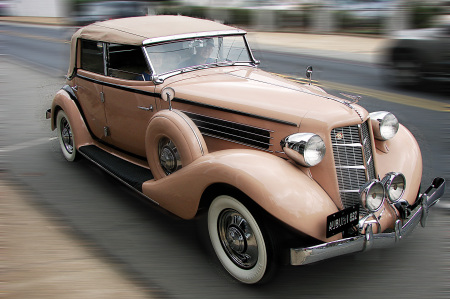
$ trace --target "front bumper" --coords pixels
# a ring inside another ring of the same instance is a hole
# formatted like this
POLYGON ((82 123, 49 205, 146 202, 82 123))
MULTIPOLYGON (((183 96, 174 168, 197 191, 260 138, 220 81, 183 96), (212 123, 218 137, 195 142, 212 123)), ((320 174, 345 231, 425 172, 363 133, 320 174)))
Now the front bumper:
POLYGON ((418 200, 418 204, 409 217, 402 220, 398 219, 395 224, 395 228, 393 232, 387 233, 382 233, 374 234, 371 223, 365 228, 365 233, 358 236, 343 239, 306 248, 290 248, 290 261, 291 265, 303 265, 343 255, 357 252, 366 251, 372 248, 382 248, 391 247, 411 233, 420 222, 424 228, 430 207, 437 203, 443 194, 445 189, 445 180, 441 178, 435 178, 429 188, 422 194, 418 200))

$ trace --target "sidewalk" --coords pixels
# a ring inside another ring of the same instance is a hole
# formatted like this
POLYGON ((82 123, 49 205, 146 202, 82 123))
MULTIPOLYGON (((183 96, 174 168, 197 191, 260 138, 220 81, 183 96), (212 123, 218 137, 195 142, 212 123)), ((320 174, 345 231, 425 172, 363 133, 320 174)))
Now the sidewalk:
POLYGON ((19 298, 48 299, 77 299, 81 298, 110 299, 118 299, 131 298, 135 299, 156 298, 142 287, 132 281, 111 264, 97 255, 75 235, 68 233, 70 229, 33 204, 26 193, 1 178, 7 174, 0 172, 0 224, 2 235, 1 249, 2 253, 0 279, 2 283, 0 297, 7 299, 19 298))

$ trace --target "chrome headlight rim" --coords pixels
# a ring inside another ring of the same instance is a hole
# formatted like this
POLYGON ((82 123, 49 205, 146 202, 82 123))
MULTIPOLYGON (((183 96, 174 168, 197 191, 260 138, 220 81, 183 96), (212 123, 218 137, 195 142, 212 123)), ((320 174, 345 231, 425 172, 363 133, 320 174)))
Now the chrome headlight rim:
POLYGON ((395 115, 390 112, 386 111, 379 111, 370 113, 370 117, 372 121, 372 126, 375 138, 382 141, 386 141, 392 139, 397 133, 399 128, 399 124, 398 120, 395 115))
POLYGON ((308 167, 312 167, 318 164, 322 161, 324 157, 326 152, 326 148, 325 144, 323 140, 319 135, 312 133, 295 133, 284 138, 280 143, 281 147, 288 157, 303 166, 308 167))
POLYGON ((367 210, 372 213, 378 212, 384 204, 385 198, 386 197, 384 185, 378 180, 371 180, 362 186, 359 192, 360 196, 360 200, 363 207, 367 210), (377 205, 377 199, 379 202, 377 205))
POLYGON ((405 176, 401 173, 397 172, 389 172, 383 179, 382 181, 381 181, 385 189, 386 194, 387 192, 387 197, 391 203, 396 203, 402 199, 406 188, 406 180, 405 176), (398 187, 400 183, 401 189, 402 187, 401 192, 394 196, 393 192, 390 191, 393 187, 395 192, 398 187))

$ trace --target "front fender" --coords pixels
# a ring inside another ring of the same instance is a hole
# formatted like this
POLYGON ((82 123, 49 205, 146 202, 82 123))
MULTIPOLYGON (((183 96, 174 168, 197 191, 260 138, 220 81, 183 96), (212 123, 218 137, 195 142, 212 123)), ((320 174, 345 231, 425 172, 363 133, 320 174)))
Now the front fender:
POLYGON ((244 193, 273 216, 297 230, 320 240, 329 241, 338 239, 339 235, 326 239, 326 220, 327 216, 338 211, 336 205, 321 187, 303 172, 290 163, 278 157, 267 153, 250 150, 225 150, 208 154, 169 176, 156 181, 148 181, 143 184, 143 193, 159 203, 164 208, 185 219, 193 218, 196 214, 202 194, 207 187, 216 183, 227 184, 236 188, 244 193))
POLYGON ((92 144, 93 141, 85 122, 79 109, 75 102, 66 90, 62 89, 57 92, 54 98, 52 103, 51 114, 51 127, 52 131, 56 129, 56 119, 58 111, 63 110, 66 114, 69 119, 75 142, 76 147, 77 149, 81 146, 89 144, 92 144))
POLYGON ((419 191, 422 175, 422 155, 418 144, 411 132, 402 125, 400 125, 396 136, 392 139, 385 142, 377 141, 375 142, 376 148, 375 155, 376 167, 381 179, 389 172, 401 172, 405 176, 406 182, 406 188, 403 198, 411 204, 415 202, 419 191))

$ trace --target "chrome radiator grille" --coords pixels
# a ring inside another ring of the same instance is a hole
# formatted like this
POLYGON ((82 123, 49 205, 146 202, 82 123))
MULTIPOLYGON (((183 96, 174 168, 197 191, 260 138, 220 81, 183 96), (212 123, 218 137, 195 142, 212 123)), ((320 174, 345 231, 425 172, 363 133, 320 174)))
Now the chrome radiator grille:
POLYGON ((199 129, 202 135, 220 139, 240 144, 251 147, 268 151, 271 144, 272 137, 271 136, 272 131, 243 124, 207 116, 194 113, 183 111, 188 116, 189 116, 199 129))
MULTIPOLYGON (((376 177, 371 144, 371 140, 369 130, 368 123, 366 122, 360 125, 355 125, 333 129, 331 132, 331 139, 339 189, 342 202, 345 208, 355 204, 359 203, 359 189, 364 183, 376 177)), ((364 214, 365 212, 361 210, 360 213, 364 214)))

